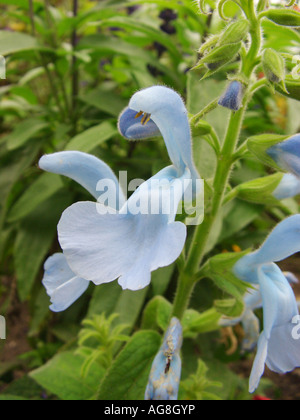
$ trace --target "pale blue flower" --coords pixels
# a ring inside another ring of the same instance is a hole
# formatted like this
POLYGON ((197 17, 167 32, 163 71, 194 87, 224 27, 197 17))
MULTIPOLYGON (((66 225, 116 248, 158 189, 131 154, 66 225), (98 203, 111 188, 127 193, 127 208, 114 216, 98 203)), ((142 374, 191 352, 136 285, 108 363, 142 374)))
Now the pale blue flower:
POLYGON ((244 91, 244 87, 242 83, 238 81, 232 81, 227 87, 224 93, 221 97, 218 102, 218 104, 233 111, 238 111, 242 106, 244 91))
MULTIPOLYGON (((113 172, 105 163, 93 156, 80 152, 71 151, 69 152, 62 152, 43 156, 38 163, 41 169, 54 173, 64 175, 76 181, 90 192, 90 193, 96 200, 100 193, 97 189, 97 185, 101 179, 105 179, 110 180, 115 187, 112 199, 115 199, 116 210, 125 203, 125 198, 117 179, 113 172)), ((65 256, 61 253, 57 253, 47 259, 44 266, 45 274, 42 282, 46 289, 47 293, 50 297, 52 305, 50 307, 51 311, 58 312, 63 311, 73 304, 88 288, 89 282, 75 274, 70 268, 65 256)))
MULTIPOLYGON (((70 177, 85 187, 99 201, 76 203, 64 212, 58 226, 58 236, 67 263, 74 278, 92 282, 97 285, 118 279, 123 289, 137 290, 145 287, 150 283, 152 271, 170 264, 178 258, 183 248, 186 237, 186 227, 183 223, 175 221, 178 205, 192 184, 194 195, 198 193, 196 189, 199 176, 193 162, 190 133, 186 110, 180 96, 170 89, 158 85, 136 93, 130 101, 129 108, 122 113, 119 123, 120 132, 131 133, 132 138, 145 138, 159 132, 157 126, 165 140, 173 165, 165 168, 140 186, 126 201, 116 178, 107 165, 95 157, 78 152, 64 152, 42 157, 40 167, 45 170, 70 177), (113 185, 112 194, 105 194, 107 202, 101 196, 99 200, 99 181, 107 179, 113 185), (141 110, 146 113, 140 121, 141 110), (136 113, 140 115, 135 119, 136 113)), ((48 285, 49 294, 55 295, 48 285)))
POLYGON ((300 215, 294 215, 278 224, 266 240, 260 249, 241 258, 234 267, 235 274, 242 280, 258 285, 262 297, 264 317, 264 328, 258 342, 258 348, 250 378, 250 392, 254 392, 258 385, 266 364, 273 372, 284 373, 291 371, 296 367, 300 366, 300 340, 294 340, 292 332, 294 327, 293 320, 299 314, 296 300, 292 289, 286 277, 274 262, 279 262, 296 253, 300 250, 300 215))
POLYGON ((295 174, 288 173, 283 175, 282 179, 277 187, 273 192, 273 196, 278 199, 281 200, 294 197, 295 196, 300 194, 300 177, 293 175, 295 174))
POLYGON ((277 163, 277 165, 285 171, 292 173, 296 176, 300 178, 300 134, 296 134, 288 139, 273 146, 267 150, 268 155, 277 163))
MULTIPOLYGON (((259 339, 260 333, 260 322, 254 311, 263 307, 262 296, 258 285, 254 285, 254 286, 248 289, 243 299, 244 303, 244 310, 240 317, 235 318, 231 319, 224 316, 220 319, 219 324, 222 327, 232 327, 240 323, 242 323, 244 334, 244 336, 241 347, 242 353, 247 352, 252 352, 256 347, 259 339)), ((289 272, 283 272, 284 275, 290 284, 298 283, 298 279, 293 273, 289 272)))
POLYGON ((181 364, 180 351, 182 344, 182 327, 179 320, 174 317, 171 321, 170 325, 164 337, 163 343, 153 362, 145 394, 145 400, 177 400, 181 373, 181 364))

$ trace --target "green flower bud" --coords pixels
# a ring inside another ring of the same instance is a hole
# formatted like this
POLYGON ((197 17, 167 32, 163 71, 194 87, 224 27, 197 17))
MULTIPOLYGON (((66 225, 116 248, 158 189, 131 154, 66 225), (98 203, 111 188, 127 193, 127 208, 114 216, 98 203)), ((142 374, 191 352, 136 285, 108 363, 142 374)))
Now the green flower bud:
POLYGON ((217 312, 218 312, 226 316, 226 317, 230 317, 234 318, 240 316, 243 312, 245 308, 243 301, 239 298, 228 298, 230 299, 215 300, 214 302, 214 306, 217 312))
POLYGON ((236 189, 238 193, 237 196, 241 199, 250 202, 254 203, 270 205, 274 205, 278 203, 278 200, 272 195, 280 183, 282 179, 282 173, 276 173, 276 174, 252 180, 248 182, 239 185, 236 189))
POLYGON ((259 0, 259 2, 257 8, 258 12, 260 12, 264 10, 269 7, 269 0, 259 0))
POLYGON ((219 38, 219 34, 217 35, 210 36, 204 44, 202 44, 198 52, 199 52, 200 55, 202 55, 206 54, 215 47, 218 42, 219 38))
POLYGON ((263 16, 277 24, 282 26, 299 27, 300 27, 300 13, 295 10, 287 10, 280 8, 282 9, 271 9, 267 11, 262 13, 261 16, 263 16))
POLYGON ((198 63, 193 69, 199 69, 205 66, 210 70, 216 70, 220 68, 234 60, 241 48, 242 43, 240 42, 236 44, 230 44, 218 47, 214 49, 203 57, 202 57, 198 63))
POLYGON ((284 80, 285 76, 285 63, 283 58, 274 49, 269 48, 264 50, 262 58, 262 62, 263 68, 265 75, 270 82, 275 83, 279 83, 284 80))
POLYGON ((249 138, 247 142, 247 146, 249 151, 254 154, 257 158, 265 164, 280 171, 283 170, 277 164, 270 156, 267 152, 271 147, 289 138, 289 135, 283 136, 285 135, 267 134, 255 136, 249 138))
POLYGON ((284 90, 281 85, 276 85, 275 87, 278 92, 293 99, 300 101, 300 81, 292 77, 294 76, 287 75, 284 82, 287 91, 284 90))
POLYGON ((242 19, 229 25, 221 35, 219 40, 218 42, 218 46, 221 46, 229 44, 235 44, 245 40, 248 34, 250 29, 250 22, 244 19, 242 19))
POLYGON ((211 133, 212 128, 210 124, 204 120, 200 120, 196 125, 192 127, 193 131, 193 133, 195 136, 200 135, 198 136, 206 135, 211 133))

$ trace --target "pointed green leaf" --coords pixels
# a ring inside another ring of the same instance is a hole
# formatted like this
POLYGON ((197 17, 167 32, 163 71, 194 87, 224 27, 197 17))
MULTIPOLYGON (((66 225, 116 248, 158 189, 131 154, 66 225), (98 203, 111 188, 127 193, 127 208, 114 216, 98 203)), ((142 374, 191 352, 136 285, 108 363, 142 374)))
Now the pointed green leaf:
POLYGON ((88 153, 92 151, 98 146, 117 134, 118 134, 118 130, 117 130, 116 126, 108 122, 104 122, 87 130, 81 133, 72 139, 71 139, 66 148, 66 150, 76 150, 88 153))
POLYGON ((83 378, 81 375, 81 367, 84 361, 83 357, 70 351, 61 353, 56 356, 40 368, 30 373, 30 375, 37 383, 48 391, 57 396, 63 400, 87 400, 92 398, 95 394, 98 388, 104 372, 102 368, 99 365, 95 364, 87 377, 83 378))
POLYGON ((160 347, 161 341, 161 337, 157 332, 144 330, 136 332, 120 353, 108 371, 100 386, 97 399, 100 400, 143 400, 148 378, 153 360, 160 347))

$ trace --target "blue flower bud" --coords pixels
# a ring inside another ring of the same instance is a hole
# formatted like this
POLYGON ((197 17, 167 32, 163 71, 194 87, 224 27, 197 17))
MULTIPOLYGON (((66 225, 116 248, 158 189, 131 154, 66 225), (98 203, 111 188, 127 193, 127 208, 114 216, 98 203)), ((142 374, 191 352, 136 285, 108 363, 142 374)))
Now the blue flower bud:
POLYGON ((153 362, 145 394, 145 400, 177 400, 181 370, 180 350, 182 345, 182 327, 178 319, 174 317, 171 321, 170 325, 165 335, 163 343, 153 362))
POLYGON ((229 109, 233 111, 238 111, 242 106, 244 87, 242 83, 238 81, 234 81, 229 84, 229 85, 226 90, 219 100, 218 104, 229 109))

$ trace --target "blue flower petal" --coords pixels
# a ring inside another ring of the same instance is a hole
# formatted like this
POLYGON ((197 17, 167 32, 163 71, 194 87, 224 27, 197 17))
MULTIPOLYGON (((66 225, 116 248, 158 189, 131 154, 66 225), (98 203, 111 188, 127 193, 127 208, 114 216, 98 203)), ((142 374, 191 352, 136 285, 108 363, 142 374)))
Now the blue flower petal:
POLYGON ((289 174, 284 174, 280 183, 273 193, 274 197, 280 200, 290 198, 300 194, 300 178, 292 174, 288 173, 289 174))
POLYGON ((45 274, 42 282, 47 292, 51 299, 52 304, 49 308, 54 312, 58 312, 63 311, 73 304, 87 289, 89 285, 89 282, 75 275, 70 268, 63 254, 57 253, 47 259, 44 266, 45 274))
POLYGON ((294 293, 288 281, 282 272, 276 264, 270 264, 262 267, 259 271, 259 278, 260 290, 262 295, 264 312, 264 329, 267 339, 269 339, 271 334, 272 329, 276 326, 282 325, 290 323, 293 317, 298 314, 298 309, 294 293))
POLYGON ((126 138, 130 140, 137 140, 146 139, 154 137, 161 136, 161 134, 158 128, 154 122, 150 119, 146 125, 143 125, 141 121, 143 117, 142 114, 136 119, 137 112, 127 107, 120 115, 118 125, 120 133, 126 138))
POLYGON ((265 362, 272 371, 283 373, 290 371, 300 366, 300 341, 293 338, 292 331, 295 326, 291 321, 299 314, 296 300, 293 292, 287 280, 279 268, 274 264, 270 264, 262 267, 259 271, 260 289, 262 295, 264 312, 264 330, 260 338, 258 345, 258 350, 253 367, 250 379, 250 393, 255 390, 264 371, 265 362))
POLYGON ((268 347, 268 353, 266 363, 269 369, 277 373, 285 373, 290 372, 296 368, 296 367, 300 367, 300 339, 295 339, 293 336, 293 330, 296 325, 290 322, 289 323, 273 328, 271 336, 269 340, 268 347))
POLYGON ((258 386, 265 369, 265 365, 267 357, 268 347, 268 341, 265 336, 264 332, 261 333, 258 343, 258 348, 256 356, 253 365, 249 381, 249 392, 252 393, 256 390, 258 386))
POLYGON ((260 265, 267 264, 271 262, 279 262, 300 251, 300 215, 299 214, 290 217, 278 224, 268 237, 260 249, 241 258, 236 265, 234 270, 238 277, 244 280, 257 283, 257 274, 256 267, 260 265))
POLYGON ((282 169, 292 173, 300 178, 300 134, 296 134, 296 135, 268 149, 267 152, 269 155, 282 169))
MULTIPOLYGON (((59 240, 70 267, 79 276, 98 284, 109 282, 119 278, 120 285, 125 289, 136 290, 146 287, 150 282, 150 273, 160 267, 167 266, 177 259, 183 248, 186 237, 186 226, 179 222, 174 222, 178 202, 182 197, 183 187, 187 177, 186 174, 179 178, 174 177, 169 185, 159 188, 152 188, 150 182, 159 180, 157 178, 149 180, 138 188, 119 212, 112 214, 106 207, 87 202, 74 204, 64 212, 58 226, 59 240), (149 214, 147 205, 145 214, 140 213, 134 214, 135 204, 142 201, 148 203, 147 198, 155 206, 158 214, 149 214), (165 204, 167 193, 171 198, 171 206, 164 215, 161 203, 165 204)), ((171 168, 160 172, 169 175, 175 170, 171 168)))
POLYGON ((76 151, 66 151, 47 155, 45 155, 40 159, 39 164, 40 168, 46 171, 66 176, 74 180, 84 187, 94 197, 98 199, 102 191, 102 187, 99 187, 99 181, 106 180, 109 185, 112 196, 109 202, 114 202, 118 210, 125 202, 125 198, 118 181, 111 169, 104 162, 92 155, 76 151))

